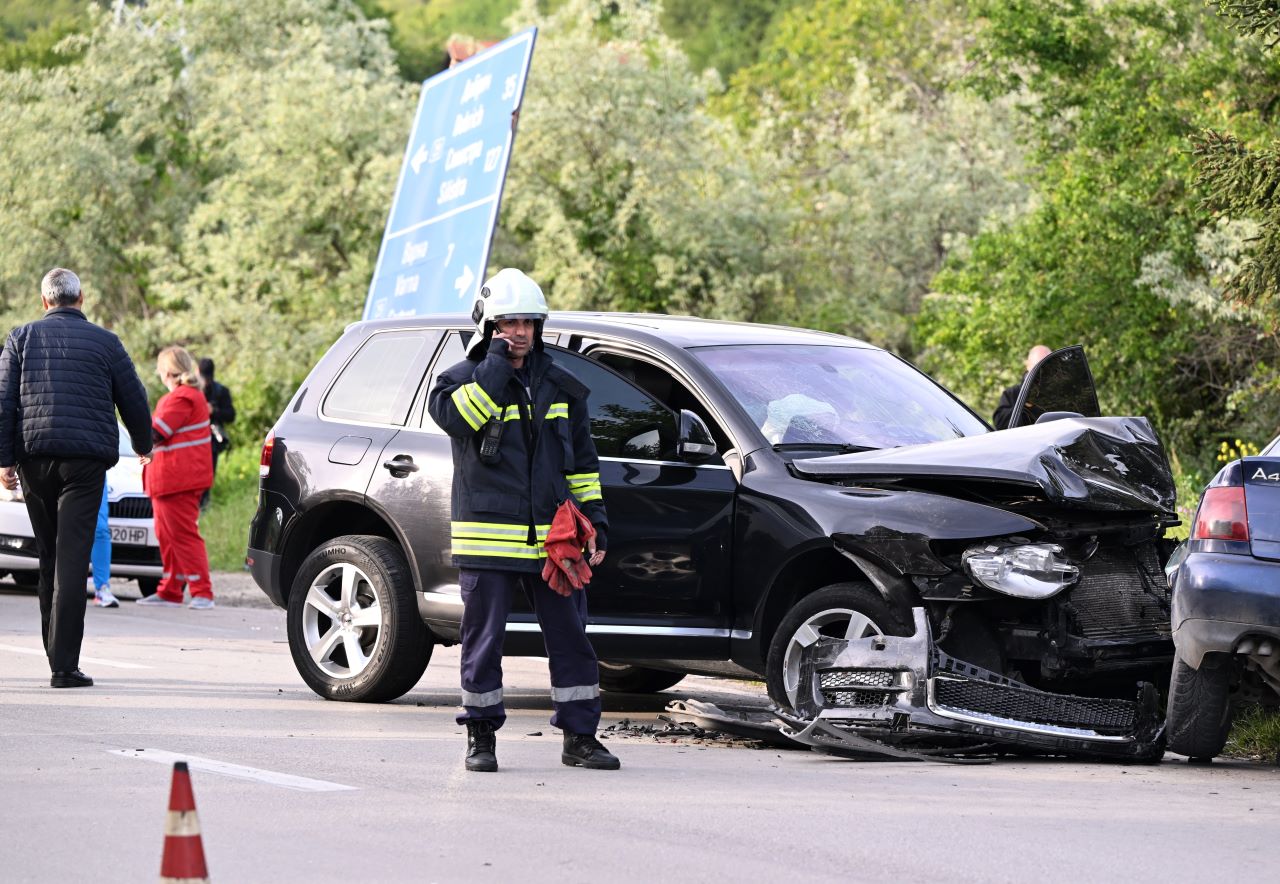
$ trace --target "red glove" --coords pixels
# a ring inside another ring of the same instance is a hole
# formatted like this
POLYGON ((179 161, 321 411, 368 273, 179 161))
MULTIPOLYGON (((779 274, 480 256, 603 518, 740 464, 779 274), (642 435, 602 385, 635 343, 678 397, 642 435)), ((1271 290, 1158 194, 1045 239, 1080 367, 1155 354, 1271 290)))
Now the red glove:
POLYGON ((570 596, 573 590, 582 590, 591 579, 592 573, 589 565, 583 555, 583 548, 597 536, 594 527, 571 500, 565 500, 557 510, 545 542, 547 560, 542 571, 542 578, 554 591, 563 596, 570 596))

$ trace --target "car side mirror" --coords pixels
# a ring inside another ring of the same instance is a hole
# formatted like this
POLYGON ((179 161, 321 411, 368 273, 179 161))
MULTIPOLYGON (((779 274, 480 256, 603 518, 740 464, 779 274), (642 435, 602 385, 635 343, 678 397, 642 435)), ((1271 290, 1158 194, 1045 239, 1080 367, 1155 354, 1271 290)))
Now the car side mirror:
POLYGON ((707 425, 697 414, 682 408, 679 413, 679 430, 676 453, 681 459, 690 463, 703 463, 712 459, 718 454, 717 449, 707 425))

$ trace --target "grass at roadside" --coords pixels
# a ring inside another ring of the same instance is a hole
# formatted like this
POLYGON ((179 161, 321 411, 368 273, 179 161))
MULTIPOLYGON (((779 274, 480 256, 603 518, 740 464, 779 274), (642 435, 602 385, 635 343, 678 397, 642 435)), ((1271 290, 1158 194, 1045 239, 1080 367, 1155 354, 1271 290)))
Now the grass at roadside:
POLYGON ((1280 763, 1280 711, 1266 710, 1255 706, 1241 711, 1238 715, 1231 731, 1225 753, 1231 756, 1253 758, 1266 762, 1280 763))
POLYGON ((237 571, 243 569, 250 522, 256 507, 259 479, 258 470, 260 452, 251 446, 238 446, 223 455, 220 459, 210 506, 200 519, 200 529, 207 545, 211 569, 225 571, 237 571))

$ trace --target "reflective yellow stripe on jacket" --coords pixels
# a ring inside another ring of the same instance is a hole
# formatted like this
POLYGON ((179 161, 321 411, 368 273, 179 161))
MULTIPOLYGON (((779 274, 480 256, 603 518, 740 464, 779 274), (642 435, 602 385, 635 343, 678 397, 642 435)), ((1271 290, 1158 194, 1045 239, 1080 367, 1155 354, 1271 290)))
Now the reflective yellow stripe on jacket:
POLYGON ((497 416, 501 410, 477 382, 463 384, 450 395, 455 406, 464 419, 476 431, 491 417, 497 416))
POLYGON ((568 482, 570 491, 579 503, 602 500, 602 490, 598 471, 590 473, 567 474, 565 478, 568 482))
POLYGON ((451 543, 453 556, 478 556, 520 559, 537 559, 545 557, 544 543, 550 528, 549 524, 535 525, 537 541, 534 545, 528 545, 528 525, 504 523, 453 521, 451 525, 451 543))
MULTIPOLYGON (((544 419, 549 420, 559 418, 568 420, 568 403, 553 403, 549 407, 544 419)), ((503 413, 503 421, 509 421, 518 420, 520 416, 519 406, 515 405, 508 405, 503 413)))

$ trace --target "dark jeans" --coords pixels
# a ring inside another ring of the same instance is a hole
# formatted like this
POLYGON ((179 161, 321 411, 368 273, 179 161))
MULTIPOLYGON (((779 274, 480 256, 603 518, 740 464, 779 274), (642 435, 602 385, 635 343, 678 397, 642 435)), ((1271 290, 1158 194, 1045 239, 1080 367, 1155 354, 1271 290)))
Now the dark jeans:
POLYGON ((69 672, 78 668, 86 607, 86 581, 107 466, 99 460, 60 458, 32 458, 19 465, 18 471, 38 550, 40 564, 39 597, 44 645, 52 672, 69 672))

